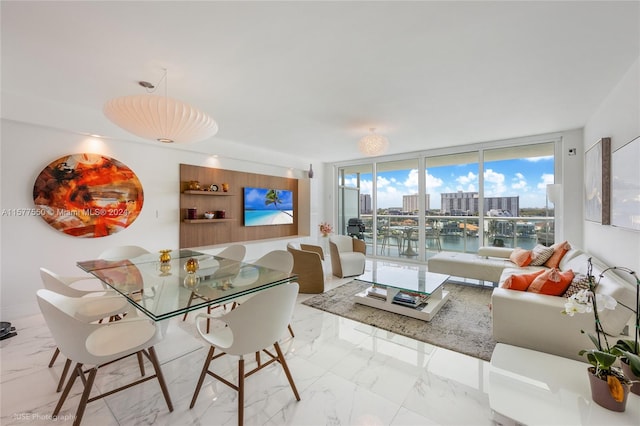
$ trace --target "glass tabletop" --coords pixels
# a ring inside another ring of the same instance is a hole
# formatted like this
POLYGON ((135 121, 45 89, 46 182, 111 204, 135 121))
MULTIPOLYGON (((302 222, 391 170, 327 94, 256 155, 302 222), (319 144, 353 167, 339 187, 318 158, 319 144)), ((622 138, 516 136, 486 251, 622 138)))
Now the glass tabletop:
POLYGON ((377 286, 394 288, 400 290, 409 291, 428 296, 440 288, 447 280, 450 277, 447 275, 430 272, 415 268, 406 268, 395 266, 376 265, 375 267, 371 267, 367 266, 364 273, 356 278, 361 281, 368 282, 377 286))
POLYGON ((129 299, 137 308, 156 321, 162 320, 210 305, 215 305, 277 285, 295 280, 297 276, 261 266, 231 260, 190 250, 177 250, 171 252, 171 261, 164 263, 160 262, 159 254, 150 253, 134 258, 119 261, 97 260, 79 261, 77 265, 129 299), (192 258, 198 260, 199 267, 194 274, 188 274, 185 270, 185 264, 192 258))

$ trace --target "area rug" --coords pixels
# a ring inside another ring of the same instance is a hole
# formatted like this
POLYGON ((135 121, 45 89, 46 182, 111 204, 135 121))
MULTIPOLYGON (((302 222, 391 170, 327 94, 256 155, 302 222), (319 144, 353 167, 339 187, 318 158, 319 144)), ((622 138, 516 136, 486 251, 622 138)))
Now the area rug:
POLYGON ((492 327, 489 307, 492 288, 446 282, 444 289, 450 292, 449 299, 433 319, 429 322, 419 320, 355 303, 352 296, 366 289, 371 284, 356 279, 334 289, 306 300, 302 304, 401 335, 478 358, 489 361, 496 343, 492 337, 492 327))

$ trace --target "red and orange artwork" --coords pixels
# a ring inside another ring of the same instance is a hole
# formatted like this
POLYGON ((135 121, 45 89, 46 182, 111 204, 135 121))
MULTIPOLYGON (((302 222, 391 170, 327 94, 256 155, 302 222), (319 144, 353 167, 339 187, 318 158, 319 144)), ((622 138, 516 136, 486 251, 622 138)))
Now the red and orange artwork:
POLYGON ((44 168, 36 179, 33 190, 34 203, 40 216, 52 227, 69 235, 88 238, 103 237, 119 232, 133 223, 142 210, 144 197, 142 186, 134 172, 118 160, 97 154, 82 153, 65 156, 54 161, 44 168))

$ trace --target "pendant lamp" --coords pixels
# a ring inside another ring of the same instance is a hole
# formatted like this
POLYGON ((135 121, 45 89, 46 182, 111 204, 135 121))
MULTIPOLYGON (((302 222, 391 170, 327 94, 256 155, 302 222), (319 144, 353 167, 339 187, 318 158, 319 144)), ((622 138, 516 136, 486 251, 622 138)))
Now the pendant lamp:
POLYGON ((368 156, 375 156, 383 154, 387 150, 389 143, 387 138, 381 135, 375 133, 375 128, 370 128, 371 134, 365 136, 359 141, 358 145, 360 152, 368 156))
MULTIPOLYGON (((167 89, 165 81, 165 96, 150 94, 136 95, 120 97, 108 101, 104 107, 104 113, 107 118, 120 127, 131 133, 140 137, 165 143, 188 143, 202 141, 215 135, 218 130, 218 125, 210 116, 198 109, 184 102, 166 96, 167 89)), ((150 83, 142 81, 140 85, 148 89, 155 89, 155 86, 150 83)), ((166 78, 166 70, 161 80, 166 78)))

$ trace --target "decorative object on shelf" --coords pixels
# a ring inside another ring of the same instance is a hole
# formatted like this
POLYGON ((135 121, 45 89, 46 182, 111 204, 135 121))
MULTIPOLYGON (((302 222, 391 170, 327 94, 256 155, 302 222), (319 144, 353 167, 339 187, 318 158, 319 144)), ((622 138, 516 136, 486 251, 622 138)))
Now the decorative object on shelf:
POLYGON ((222 219, 224 219, 226 216, 226 211, 224 210, 218 210, 220 211, 216 211, 216 217, 222 219))
POLYGON ((610 225, 610 187, 611 165, 611 138, 602 138, 585 152, 585 161, 584 165, 585 175, 585 219, 606 225, 610 225))
POLYGON ((211 184, 209 188, 209 190, 213 192, 217 192, 219 189, 218 185, 214 184, 211 184))
POLYGON ((381 135, 375 133, 375 128, 370 128, 371 134, 367 135, 360 139, 358 145, 359 151, 368 156, 377 156, 383 154, 388 148, 389 142, 387 138, 381 135))
POLYGON ((186 262, 184 266, 185 271, 188 273, 195 273, 199 268, 199 263, 197 259, 193 258, 189 258, 186 262))
POLYGON ((211 211, 208 211, 204 213, 205 218, 207 219, 211 219, 215 218, 215 212, 211 211))
POLYGON ((201 187, 199 181, 195 180, 191 180, 193 181, 189 181, 188 186, 189 190, 201 190, 201 187))
POLYGON ((592 272, 593 266, 589 257, 587 271, 587 278, 589 285, 589 289, 582 289, 568 298, 562 313, 572 316, 576 313, 588 313, 593 312, 596 335, 580 331, 586 333, 594 345, 596 349, 586 349, 579 352, 580 356, 585 355, 592 366, 588 368, 588 372, 591 386, 592 399, 601 406, 614 411, 624 411, 626 407, 626 402, 630 387, 630 381, 619 368, 613 365, 619 358, 620 351, 609 343, 599 318, 599 312, 605 309, 615 309, 617 302, 613 297, 603 294, 595 293, 596 284, 592 272), (603 383, 606 388, 606 392, 602 391, 603 383))
POLYGON ((222 188, 223 192, 228 192, 229 190, 229 184, 227 183, 222 183, 222 188))
POLYGON ((131 133, 140 137, 165 143, 187 143, 205 140, 215 135, 219 129, 217 123, 205 113, 186 103, 167 97, 167 70, 164 68, 164 74, 156 86, 143 80, 137 83, 147 90, 147 94, 127 96, 112 99, 105 104, 103 111, 106 117, 120 127, 131 133), (152 95, 156 88, 164 79, 165 83, 165 91, 164 96, 152 95))
POLYGON ((159 250, 160 255, 159 257, 160 263, 165 264, 169 263, 171 260, 171 250, 169 249, 159 250))
POLYGON ((314 172, 312 166, 312 165, 311 163, 308 171, 308 178, 311 179, 314 177, 314 172))
POLYGON ((187 208, 187 219, 194 220, 192 219, 197 219, 197 207, 187 208))
POLYGON ((142 185, 134 172, 118 160, 98 154, 83 153, 67 155, 59 158, 47 165, 36 178, 33 188, 33 196, 35 207, 31 214, 39 216, 55 229, 75 237, 94 238, 107 236, 118 232, 130 226, 136 219, 142 210, 144 197, 142 185))
POLYGON ((321 222, 319 226, 320 231, 323 237, 328 237, 333 231, 333 226, 326 222, 321 222))

